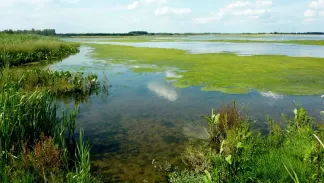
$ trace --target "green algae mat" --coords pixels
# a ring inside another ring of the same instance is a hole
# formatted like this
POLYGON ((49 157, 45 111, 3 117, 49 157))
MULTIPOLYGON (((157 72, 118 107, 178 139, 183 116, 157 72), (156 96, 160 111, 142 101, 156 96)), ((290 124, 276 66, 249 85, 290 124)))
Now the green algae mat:
MULTIPOLYGON (((277 55, 260 55, 244 57, 233 54, 221 54, 217 53, 209 54, 190 54, 184 50, 155 48, 145 48, 126 46, 103 44, 89 44, 95 49, 91 57, 98 59, 109 60, 115 63, 119 63, 127 65, 136 65, 140 64, 147 65, 154 65, 159 72, 171 68, 177 68, 181 78, 166 78, 175 80, 175 86, 181 88, 193 86, 202 86, 202 90, 211 91, 219 91, 230 94, 241 94, 248 93, 250 89, 255 89, 259 91, 271 91, 275 93, 291 95, 320 95, 324 93, 324 58, 302 57, 292 57, 277 55)), ((134 71, 141 72, 153 71, 149 68, 142 68, 134 71)))

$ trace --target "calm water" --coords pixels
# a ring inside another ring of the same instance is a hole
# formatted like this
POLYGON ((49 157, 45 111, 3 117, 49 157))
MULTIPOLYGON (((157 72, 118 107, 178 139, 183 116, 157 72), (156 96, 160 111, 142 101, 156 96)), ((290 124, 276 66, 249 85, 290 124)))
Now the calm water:
POLYGON ((217 108, 234 100, 241 106, 245 105, 250 115, 256 120, 252 127, 266 131, 265 119, 268 114, 279 119, 282 112, 292 115, 292 111, 295 106, 294 101, 307 109, 311 115, 319 118, 319 112, 323 109, 324 99, 319 96, 286 96, 268 92, 262 93, 254 91, 244 95, 231 95, 218 92, 203 92, 200 87, 193 87, 182 89, 175 88, 171 82, 163 79, 167 76, 174 74, 171 70, 159 73, 140 74, 132 72, 130 68, 122 65, 116 65, 104 60, 94 60, 90 58, 91 48, 82 46, 80 53, 51 66, 51 69, 89 72, 96 73, 102 77, 103 73, 108 76, 111 86, 108 97, 104 100, 99 96, 92 96, 90 101, 81 105, 81 110, 77 120, 77 126, 85 129, 85 133, 92 146, 92 157, 94 167, 102 173, 108 180, 118 182, 146 182, 166 181, 164 174, 155 169, 152 164, 153 158, 159 162, 166 161, 176 165, 181 165, 180 155, 183 151, 189 139, 206 139, 207 137, 203 127, 206 123, 201 116, 210 114, 212 108, 217 108))
POLYGON ((169 48, 186 50, 193 54, 216 53, 233 53, 244 56, 255 55, 284 55, 298 57, 319 57, 324 58, 324 46, 305 45, 293 44, 269 43, 235 43, 213 42, 151 42, 131 43, 109 42, 92 42, 90 43, 103 44, 114 44, 132 46, 141 47, 164 48, 169 48))
POLYGON ((193 36, 183 37, 179 37, 179 40, 199 40, 203 41, 206 40, 253 40, 268 41, 272 41, 291 40, 324 40, 324 35, 266 35, 268 36, 263 35, 245 36, 232 35, 212 36, 213 35, 209 36, 204 35, 206 36, 193 36))

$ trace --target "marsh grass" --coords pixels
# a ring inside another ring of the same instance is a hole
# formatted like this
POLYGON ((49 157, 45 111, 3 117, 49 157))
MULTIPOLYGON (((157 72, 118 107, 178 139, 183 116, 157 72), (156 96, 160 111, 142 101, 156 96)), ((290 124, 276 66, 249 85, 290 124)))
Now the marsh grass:
MULTIPOLYGON (((295 111, 295 116, 291 120, 284 116, 287 125, 283 127, 269 118, 268 120, 269 132, 266 136, 257 131, 251 130, 250 125, 250 121, 245 118, 239 118, 239 109, 233 109, 234 105, 228 105, 219 110, 220 113, 216 114, 212 112, 211 116, 207 117, 208 125, 213 126, 208 145, 194 146, 189 146, 183 155, 187 161, 189 159, 193 162, 208 162, 209 167, 202 163, 196 163, 195 166, 188 166, 192 173, 187 173, 188 177, 177 177, 183 180, 189 178, 193 175, 205 174, 204 183, 221 182, 319 182, 323 182, 324 178, 324 164, 323 160, 324 152, 320 139, 323 137, 324 133, 315 122, 313 118, 309 117, 304 109, 297 107, 295 111), (230 128, 220 128, 220 124, 222 119, 221 116, 235 116, 227 119, 234 119, 235 125, 230 125, 230 128), (223 131, 223 133, 214 133, 219 131, 223 131)), ((175 174, 171 174, 172 180, 179 180, 174 177, 175 174)))
POLYGON ((77 72, 73 73, 68 71, 52 71, 48 69, 42 69, 38 67, 24 67, 22 68, 4 68, 0 74, 0 87, 10 88, 13 87, 17 88, 26 92, 45 91, 58 98, 66 100, 68 99, 72 99, 78 102, 84 101, 93 94, 98 94, 104 91, 104 90, 108 90, 107 83, 100 83, 97 75, 89 73, 85 74, 81 72, 77 72), (4 80, 9 80, 10 82, 5 85, 1 82, 4 80))
POLYGON ((61 41, 57 38, 37 35, 21 34, 6 34, 0 33, 0 66, 11 65, 21 65, 32 62, 46 60, 56 59, 60 59, 79 52, 79 44, 75 43, 69 43, 61 41))
POLYGON ((69 112, 64 110, 62 114, 58 113, 59 106, 57 102, 58 96, 67 95, 72 94, 76 96, 88 95, 94 89, 98 87, 99 83, 96 75, 91 75, 85 76, 81 73, 72 74, 68 72, 59 72, 37 69, 32 70, 20 69, 10 69, 7 67, 1 71, 0 104, 0 182, 24 182, 28 183, 39 182, 82 182, 86 183, 95 181, 90 174, 90 146, 83 142, 83 131, 78 142, 74 139, 75 122, 77 112, 77 108, 69 112))
MULTIPOLYGON (((0 150, 1 154, 0 173, 0 182, 28 182, 90 182, 87 180, 92 180, 89 169, 90 165, 90 147, 84 144, 82 134, 78 143, 75 142, 74 137, 76 110, 69 113, 65 112, 59 118, 57 112, 58 106, 51 94, 45 91, 36 91, 32 93, 22 91, 17 88, 11 87, 2 87, 0 102, 0 150), (74 175, 79 177, 77 181, 70 179, 70 172, 75 172, 74 175)), ((4 81, 4 85, 8 84, 4 81)))

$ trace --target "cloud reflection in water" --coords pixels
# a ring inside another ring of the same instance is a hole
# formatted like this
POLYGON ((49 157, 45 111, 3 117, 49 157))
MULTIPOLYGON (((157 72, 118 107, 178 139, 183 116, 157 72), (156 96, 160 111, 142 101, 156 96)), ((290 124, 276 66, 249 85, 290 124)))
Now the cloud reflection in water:
POLYGON ((284 96, 279 94, 274 93, 270 91, 268 92, 263 92, 259 93, 264 97, 269 98, 276 100, 278 100, 284 98, 284 96))
POLYGON ((155 93, 159 96, 164 98, 170 101, 175 101, 177 100, 179 96, 177 92, 174 88, 173 86, 162 83, 156 82, 149 82, 147 86, 149 90, 155 93))
POLYGON ((182 78, 182 76, 177 74, 178 73, 176 73, 172 71, 166 71, 165 74, 166 77, 169 78, 182 78))

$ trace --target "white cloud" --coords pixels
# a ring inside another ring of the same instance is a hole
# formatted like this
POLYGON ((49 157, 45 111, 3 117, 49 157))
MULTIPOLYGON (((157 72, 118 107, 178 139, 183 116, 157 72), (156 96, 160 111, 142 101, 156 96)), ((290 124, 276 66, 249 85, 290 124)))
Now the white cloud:
POLYGON ((81 0, 0 0, 0 8, 13 7, 21 5, 27 5, 31 6, 35 8, 39 8, 44 7, 50 5, 62 3, 76 3, 80 1, 81 0))
POLYGON ((234 10, 233 15, 242 15, 253 16, 257 16, 262 15, 269 11, 270 13, 270 10, 264 9, 245 9, 247 10, 239 11, 235 11, 234 10))
POLYGON ((304 22, 309 23, 315 22, 317 20, 318 16, 324 16, 324 0, 314 0, 309 3, 308 8, 304 13, 304 18, 305 16, 304 22))
POLYGON ((256 19, 265 14, 271 12, 272 2, 271 0, 257 0, 253 2, 245 1, 237 1, 229 4, 222 8, 217 12, 215 13, 211 13, 209 16, 196 18, 192 20, 196 23, 203 24, 209 23, 220 20, 226 16, 245 16, 249 18, 256 19))
POLYGON ((311 23, 315 22, 316 19, 314 18, 305 18, 304 21, 306 23, 311 23))
POLYGON ((182 15, 191 13, 193 11, 189 8, 177 8, 161 7, 163 8, 159 8, 155 10, 155 14, 158 15, 162 15, 173 14, 182 15))
POLYGON ((248 1, 242 2, 243 1, 239 1, 232 3, 228 5, 227 4, 227 8, 232 9, 237 8, 244 7, 250 4, 248 1))
POLYGON ((167 0, 138 0, 140 1, 135 1, 131 3, 133 4, 128 5, 128 9, 130 10, 135 9, 141 5, 157 4, 159 5, 163 4, 167 2, 167 0))
POLYGON ((140 1, 148 4, 152 3, 163 4, 167 2, 167 0, 142 0, 140 1))
POLYGON ((137 7, 139 3, 138 1, 135 1, 127 7, 129 8, 127 9, 131 10, 137 8, 137 7))
POLYGON ((307 17, 315 17, 317 12, 313 10, 309 10, 311 9, 307 10, 304 12, 304 16, 307 17))
POLYGON ((61 3, 77 3, 81 0, 60 0, 61 3))
POLYGON ((309 5, 309 7, 315 9, 319 9, 324 8, 324 0, 314 0, 316 1, 311 1, 309 5))
POLYGON ((324 10, 319 13, 320 16, 324 16, 324 10))

